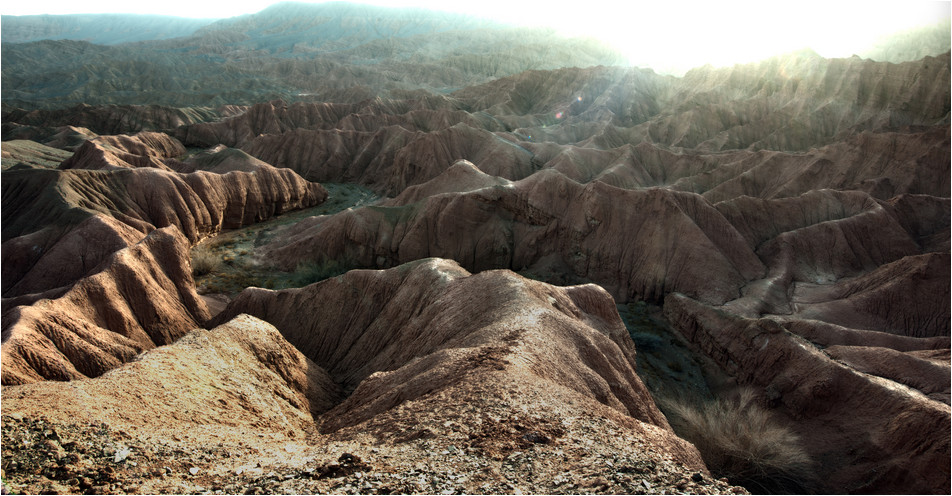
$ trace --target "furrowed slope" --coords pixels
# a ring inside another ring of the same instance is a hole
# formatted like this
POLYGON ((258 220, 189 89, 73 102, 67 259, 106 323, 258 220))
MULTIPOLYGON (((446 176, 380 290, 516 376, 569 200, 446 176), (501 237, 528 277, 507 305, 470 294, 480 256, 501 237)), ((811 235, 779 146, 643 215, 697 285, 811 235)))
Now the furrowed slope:
POLYGON ((46 291, 72 283, 102 262, 109 253, 131 241, 137 232, 144 234, 156 228, 174 226, 192 243, 221 230, 251 224, 287 211, 320 204, 328 195, 321 185, 305 181, 288 169, 277 169, 238 152, 219 151, 220 160, 204 159, 218 164, 217 173, 201 170, 185 174, 173 172, 172 168, 196 168, 171 158, 184 150, 176 140, 160 133, 145 133, 130 137, 102 137, 86 143, 57 170, 24 170, 4 172, 3 189, 4 251, 4 296, 9 297, 46 291), (75 230, 80 227, 92 229, 97 235, 75 230), (222 167, 226 157, 231 157, 232 165, 222 167), (33 250, 18 249, 27 246, 41 247, 33 250), (74 263, 77 255, 82 259, 80 264, 74 263))
POLYGON ((4 105, 2 118, 3 124, 3 140, 18 139, 27 139, 46 143, 65 126, 84 128, 96 134, 113 135, 146 131, 160 131, 174 129, 180 126, 221 119, 245 110, 237 107, 221 107, 216 109, 200 107, 177 108, 154 105, 94 105, 82 104, 67 108, 27 110, 4 105))
MULTIPOLYGON (((932 493, 948 491, 950 477, 946 462, 949 455, 949 405, 938 400, 949 392, 947 378, 938 395, 927 397, 924 393, 937 393, 934 389, 924 387, 922 382, 910 385, 924 388, 922 392, 889 379, 888 368, 899 365, 904 354, 881 348, 869 348, 883 360, 875 369, 866 366, 842 348, 823 350, 793 333, 791 324, 769 319, 746 319, 703 304, 679 294, 670 294, 665 301, 665 314, 676 328, 701 350, 738 380, 764 390, 767 401, 794 419, 788 424, 802 435, 806 449, 815 460, 827 461, 818 465, 819 475, 826 480, 826 486, 847 492, 864 493, 875 489, 932 493)), ((948 338, 942 343, 919 343, 920 349, 938 346, 948 349, 948 338)))
MULTIPOLYGON (((525 279, 504 270, 471 275, 450 260, 427 259, 384 271, 352 271, 339 278, 302 288, 277 292, 253 288, 242 293, 212 323, 225 322, 240 313, 248 313, 276 325, 290 342, 324 369, 351 395, 321 419, 321 431, 330 433, 369 423, 375 430, 384 427, 382 420, 436 395, 468 396, 477 390, 515 387, 526 396, 527 405, 543 400, 535 394, 548 386, 555 396, 567 395, 580 398, 601 414, 643 435, 662 435, 668 427, 633 370, 634 349, 607 293, 594 285, 560 288, 525 279), (321 310, 294 315, 298 308, 313 308, 321 310), (619 414, 637 422, 620 420, 619 414)), ((675 443, 661 442, 682 463, 691 459, 691 453, 675 443)))
POLYGON ((97 270, 75 283, 61 296, 51 299, 42 299, 30 305, 11 305, 5 300, 3 316, 3 384, 18 384, 46 380, 62 381, 97 376, 135 358, 142 351, 171 343, 210 317, 205 305, 195 292, 188 256, 188 242, 174 227, 155 230, 136 244, 109 254, 97 270))
POLYGON ((53 407, 51 415, 75 421, 101 422, 148 437, 168 439, 185 435, 212 442, 239 437, 242 432, 251 429, 287 440, 300 437, 318 415, 340 401, 341 393, 330 378, 286 341, 275 328, 248 316, 241 316, 211 330, 192 330, 173 343, 147 352, 135 361, 92 380, 72 382, 69 388, 60 383, 48 382, 4 389, 4 399, 25 415, 44 414, 40 406, 53 407))
POLYGON ((440 194, 407 206, 365 207, 332 216, 308 219, 287 230, 262 250, 271 261, 290 268, 305 260, 342 260, 359 267, 386 267, 429 256, 451 258, 474 271, 493 268, 532 269, 556 272, 564 271, 601 284, 623 302, 631 298, 655 299, 678 287, 707 301, 723 302, 737 297, 744 282, 762 276, 763 266, 741 237, 721 216, 699 196, 659 189, 624 190, 596 182, 583 186, 550 169, 523 180, 459 194, 440 194))

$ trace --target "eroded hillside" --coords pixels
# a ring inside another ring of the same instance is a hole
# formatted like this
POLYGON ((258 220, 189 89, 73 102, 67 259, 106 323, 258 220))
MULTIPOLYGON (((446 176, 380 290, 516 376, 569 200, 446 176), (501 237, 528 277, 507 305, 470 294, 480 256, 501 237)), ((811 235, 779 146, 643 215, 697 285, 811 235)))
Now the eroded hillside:
MULTIPOLYGON (((339 90, 305 101, 234 98, 221 107, 165 107, 146 89, 131 104, 3 111, 3 385, 4 484, 24 492, 368 492, 702 493, 751 492, 948 493, 950 444, 950 115, 949 54, 900 63, 822 57, 804 51, 731 68, 700 67, 679 79, 623 66, 510 71, 443 82, 448 92, 354 89, 365 73, 338 80, 339 90), (681 402, 711 417, 717 397, 759 415, 761 431, 699 438, 681 402), (730 438, 774 440, 753 474, 727 468, 719 460, 730 438), (232 287, 195 282, 217 272, 235 274, 232 287)), ((267 17, 251 17, 204 28, 198 40, 220 39, 222 50, 266 50, 280 39, 233 40, 227 33, 267 31, 267 17)), ((418 18, 405 26, 389 25, 348 57, 405 52, 392 35, 407 29, 408 40, 436 44, 442 38, 418 18)), ((409 75, 414 65, 390 61, 387 69, 409 75)), ((360 40, 372 24, 358 24, 351 36, 360 40)), ((324 50, 318 40, 297 50, 324 50)))

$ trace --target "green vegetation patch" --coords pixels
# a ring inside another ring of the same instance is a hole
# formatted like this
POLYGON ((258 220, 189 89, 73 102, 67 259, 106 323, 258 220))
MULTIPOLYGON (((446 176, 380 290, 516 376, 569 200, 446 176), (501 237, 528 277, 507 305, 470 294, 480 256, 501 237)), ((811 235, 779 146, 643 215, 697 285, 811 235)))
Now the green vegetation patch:
POLYGON ((653 395, 687 394, 702 399, 713 399, 703 367, 699 360, 679 335, 672 330, 662 315, 661 307, 642 301, 634 301, 624 305, 618 305, 618 311, 629 332, 637 351, 636 359, 637 372, 653 395))
POLYGON ((191 252, 192 270, 199 293, 218 293, 235 295, 248 287, 261 287, 269 289, 281 289, 301 287, 338 275, 356 267, 346 261, 332 260, 316 260, 302 262, 291 272, 281 270, 256 255, 256 249, 270 242, 279 230, 309 217, 334 214, 347 209, 373 203, 380 198, 369 189, 354 184, 322 184, 329 192, 328 200, 319 206, 287 213, 254 225, 224 232, 193 247, 191 252))

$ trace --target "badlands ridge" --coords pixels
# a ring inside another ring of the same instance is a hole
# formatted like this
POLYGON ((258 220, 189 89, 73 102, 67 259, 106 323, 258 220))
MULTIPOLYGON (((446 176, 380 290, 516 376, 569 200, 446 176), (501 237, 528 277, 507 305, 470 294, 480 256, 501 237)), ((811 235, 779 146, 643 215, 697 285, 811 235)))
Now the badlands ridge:
POLYGON ((56 110, 3 109, 3 484, 24 492, 324 492, 743 493, 739 480, 720 479, 699 443, 682 439, 664 397, 723 397, 748 388, 761 409, 786 427, 810 476, 793 481, 748 477, 746 491, 949 493, 950 487, 950 207, 949 54, 898 64, 797 53, 732 68, 698 68, 679 79, 635 68, 600 67, 529 71, 448 93, 408 92, 405 97, 194 108, 124 105, 81 106, 56 110), (303 287, 214 291, 198 282, 197 254, 238 233, 252 233, 253 244, 215 266, 246 264, 287 275, 306 267, 336 267, 334 276, 303 287), (321 216, 306 213, 331 204, 343 183, 358 185, 381 199, 321 216), (703 375, 687 384, 665 354, 680 349, 703 375), (630 322, 635 308, 658 334, 650 339, 630 322))

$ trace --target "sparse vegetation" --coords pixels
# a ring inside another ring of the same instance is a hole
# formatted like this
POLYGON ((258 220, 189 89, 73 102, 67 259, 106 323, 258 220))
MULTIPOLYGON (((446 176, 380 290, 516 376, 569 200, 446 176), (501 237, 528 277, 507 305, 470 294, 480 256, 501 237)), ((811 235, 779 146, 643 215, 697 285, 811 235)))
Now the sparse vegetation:
POLYGON ((642 301, 635 300, 617 306, 619 313, 636 347, 637 372, 653 395, 664 395, 669 391, 678 391, 693 398, 704 399, 714 399, 708 387, 709 380, 704 369, 683 338, 674 331, 661 315, 661 307, 642 301))
POLYGON ((775 415, 760 405, 753 390, 746 388, 728 395, 718 394, 726 380, 694 359, 690 350, 660 315, 660 308, 643 301, 633 301, 617 307, 637 349, 637 371, 677 434, 695 445, 716 478, 725 477, 733 484, 744 486, 753 494, 776 493, 807 493, 815 491, 819 485, 815 480, 812 461, 800 444, 798 437, 792 430, 782 424, 775 415))
POLYGON ((779 422, 773 414, 758 404, 756 396, 751 389, 742 389, 732 398, 692 402, 683 398, 656 398, 659 406, 666 414, 676 433, 696 446, 715 477, 725 477, 733 484, 741 485, 754 493, 805 493, 814 488, 812 461, 801 446, 797 434, 779 422))
POLYGON ((193 275, 197 277, 206 275, 220 270, 222 263, 222 257, 208 244, 199 244, 193 248, 191 253, 192 269, 193 275))
POLYGON ((291 279, 294 286, 301 287, 305 286, 333 277, 343 274, 349 270, 346 265, 335 260, 325 260, 323 261, 306 261, 299 264, 296 268, 291 279))
POLYGON ((192 267, 199 293, 213 293, 236 294, 248 287, 262 287, 276 290, 304 286, 341 274, 355 266, 336 260, 326 259, 302 262, 291 272, 283 271, 256 257, 256 248, 268 243, 280 229, 309 216, 333 214, 350 207, 372 204, 379 198, 372 191, 356 185, 323 183, 330 193, 329 200, 319 206, 287 213, 260 223, 220 234, 214 238, 203 242, 192 249, 192 267))

